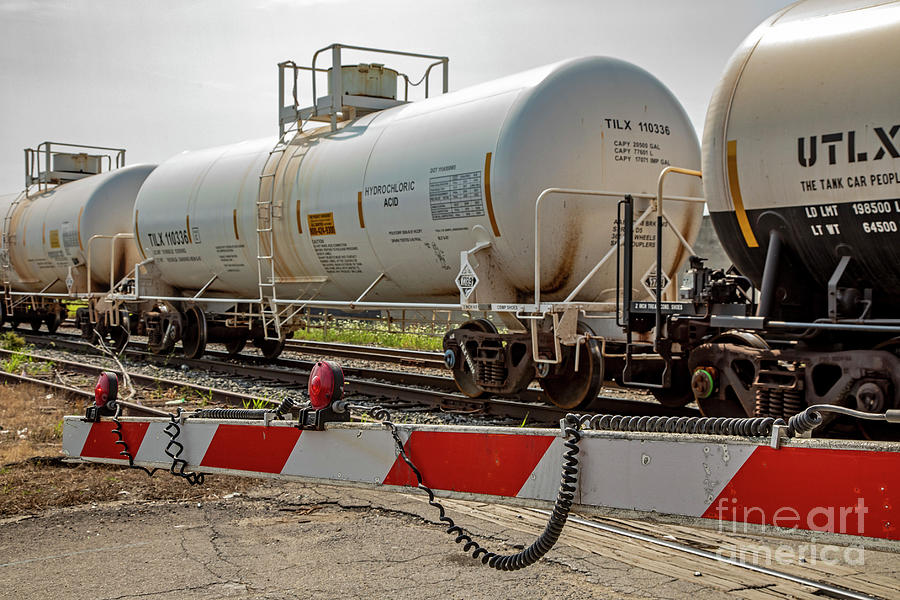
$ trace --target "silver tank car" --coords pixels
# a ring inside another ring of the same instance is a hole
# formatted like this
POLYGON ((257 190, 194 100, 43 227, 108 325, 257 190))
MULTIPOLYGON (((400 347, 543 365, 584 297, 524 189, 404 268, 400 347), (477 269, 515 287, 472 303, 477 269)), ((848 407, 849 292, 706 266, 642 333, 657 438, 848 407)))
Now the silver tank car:
MULTIPOLYGON (((723 246, 740 271, 761 287, 770 235, 779 235, 787 267, 780 274, 777 294, 782 318, 806 319, 825 316, 825 289, 843 257, 849 257, 840 286, 874 291, 869 316, 895 316, 900 294, 900 121, 897 99, 900 91, 900 3, 835 1, 799 2, 772 16, 751 33, 732 57, 709 106, 703 141, 703 184, 713 222, 723 246)), ((841 299, 845 313, 863 314, 865 307, 853 293, 841 299)))
MULTIPOLYGON (((85 293, 89 242, 94 235, 112 236, 118 233, 130 235, 133 228, 133 207, 138 189, 156 165, 143 164, 130 166, 80 179, 38 193, 34 187, 30 192, 0 196, 0 215, 4 216, 8 230, 9 282, 13 291, 60 293, 85 293)), ((110 239, 98 240, 91 244, 91 266, 93 291, 109 290, 112 263, 112 276, 117 279, 127 274, 140 259, 132 239, 122 239, 116 243, 115 257, 112 253, 112 243, 110 239)))
MULTIPOLYGON (((680 104, 657 79, 636 66, 611 58, 583 58, 550 65, 448 94, 370 114, 339 125, 300 133, 269 157, 278 140, 266 139, 182 154, 163 163, 146 179, 134 207, 135 232, 142 255, 153 259, 161 281, 187 296, 218 275, 204 293, 229 297, 259 298, 257 263, 257 201, 271 197, 277 297, 313 297, 324 300, 353 300, 383 272, 386 277, 366 298, 375 301, 459 301, 455 279, 460 267, 460 253, 484 241, 491 241, 495 280, 511 295, 493 302, 527 301, 534 288, 534 205, 539 192, 552 186, 654 193, 660 169, 670 164, 697 169, 700 161, 696 134, 680 104)), ((563 299, 615 242, 616 200, 581 197, 553 198, 542 210, 542 290, 547 300, 563 299)), ((615 261, 610 261, 578 296, 585 301, 613 301, 616 291, 615 261)), ((672 202, 671 221, 692 242, 701 223, 700 206, 672 202)), ((652 228, 648 225, 635 249, 636 272, 644 273, 654 264, 652 228)), ((699 196, 699 181, 684 178, 667 185, 667 195, 699 196)), ((685 257, 680 249, 667 254, 664 267, 671 274, 685 257)), ((667 233, 667 248, 682 248, 673 234, 667 233)))

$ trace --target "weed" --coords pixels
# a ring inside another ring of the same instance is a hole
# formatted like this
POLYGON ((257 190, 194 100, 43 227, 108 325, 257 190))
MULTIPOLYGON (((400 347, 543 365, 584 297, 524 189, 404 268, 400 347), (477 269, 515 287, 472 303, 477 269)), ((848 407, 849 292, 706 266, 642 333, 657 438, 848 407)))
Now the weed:
POLYGON ((262 398, 253 398, 251 399, 243 400, 242 403, 244 409, 264 409, 269 407, 271 403, 268 399, 262 398))
POLYGON ((212 397, 213 393, 211 389, 206 392, 202 392, 198 391, 197 394, 200 398, 199 403, 200 407, 205 407, 212 401, 212 397))
POLYGON ((25 366, 26 371, 30 374, 45 374, 53 371, 54 365, 52 361, 37 361, 30 359, 25 366))
POLYGON ((21 336, 11 331, 0 334, 0 348, 11 351, 17 351, 23 349, 25 346, 25 339, 21 336))
POLYGON ((424 350, 440 350, 442 346, 442 338, 433 334, 431 328, 422 325, 410 324, 401 330, 385 321, 372 322, 348 320, 322 321, 315 325, 308 324, 306 329, 297 330, 294 334, 294 338, 312 341, 327 341, 363 345, 367 345, 424 350))
POLYGON ((9 359, 2 361, 3 370, 10 373, 17 373, 23 370, 28 363, 32 360, 30 356, 23 354, 17 353, 10 355, 9 359))

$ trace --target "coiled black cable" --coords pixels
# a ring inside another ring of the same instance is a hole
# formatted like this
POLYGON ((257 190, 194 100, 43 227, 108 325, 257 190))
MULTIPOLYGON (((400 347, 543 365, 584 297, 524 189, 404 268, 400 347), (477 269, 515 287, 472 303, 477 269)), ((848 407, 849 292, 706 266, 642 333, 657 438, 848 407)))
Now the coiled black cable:
POLYGON ((290 398, 285 398, 279 405, 275 410, 276 418, 281 419, 282 416, 290 413, 290 412, 294 406, 294 401, 290 398))
POLYGON ((205 479, 205 474, 194 472, 185 472, 187 461, 179 457, 185 448, 177 439, 181 432, 181 428, 175 416, 180 417, 181 409, 178 409, 177 415, 170 415, 170 421, 165 427, 164 432, 170 439, 165 449, 165 453, 173 460, 169 470, 171 474, 183 478, 191 485, 199 485, 203 483, 205 479), (177 448, 175 452, 171 451, 173 447, 177 448))
POLYGON ((729 418, 723 417, 651 416, 628 416, 600 414, 577 416, 579 428, 584 429, 631 432, 703 434, 745 436, 767 436, 771 434, 773 426, 777 424, 784 425, 784 420, 770 417, 729 418))
POLYGON ((818 411, 807 409, 796 414, 790 417, 788 421, 789 433, 792 435, 801 435, 813 430, 823 422, 823 416, 818 411))
POLYGON ((122 406, 118 404, 112 419, 115 426, 111 431, 117 438, 114 443, 122 447, 118 455, 123 456, 127 459, 129 468, 141 470, 151 477, 158 469, 155 468, 151 470, 145 467, 134 464, 134 457, 130 452, 128 444, 124 439, 121 427, 122 424, 119 418, 122 412, 122 406))
POLYGON ((264 409, 247 409, 225 408, 215 408, 211 409, 202 409, 196 412, 194 418, 203 418, 225 420, 233 420, 237 419, 246 420, 262 420, 267 413, 271 415, 272 411, 264 409))
POLYGON ((368 410, 371 416, 380 421, 390 430, 401 457, 414 474, 417 481, 417 488, 427 493, 429 498, 428 503, 439 511, 439 520, 447 525, 446 533, 456 536, 454 540, 457 544, 464 543, 463 550, 474 558, 480 558, 482 563, 498 570, 513 571, 525 568, 537 562, 556 544, 563 529, 574 501, 579 472, 577 455, 579 451, 580 431, 580 419, 578 415, 566 414, 564 431, 566 436, 564 444, 568 450, 564 453, 560 488, 551 516, 544 530, 529 547, 513 555, 502 555, 489 551, 483 547, 454 522, 452 518, 446 515, 445 507, 437 501, 431 488, 424 484, 422 474, 407 455, 395 425, 391 420, 390 413, 382 407, 369 408, 357 406, 353 408, 368 410))
POLYGON ((289 398, 285 398, 274 410, 266 409, 222 408, 201 409, 194 414, 195 418, 203 418, 227 420, 235 419, 252 420, 260 420, 269 415, 279 419, 284 415, 289 413, 294 406, 294 401, 289 398))
POLYGON ((838 405, 821 404, 809 406, 803 411, 791 417, 788 422, 789 430, 792 435, 801 435, 813 430, 825 420, 822 413, 828 412, 865 420, 883 421, 889 423, 900 423, 900 409, 890 409, 882 413, 872 413, 838 405))

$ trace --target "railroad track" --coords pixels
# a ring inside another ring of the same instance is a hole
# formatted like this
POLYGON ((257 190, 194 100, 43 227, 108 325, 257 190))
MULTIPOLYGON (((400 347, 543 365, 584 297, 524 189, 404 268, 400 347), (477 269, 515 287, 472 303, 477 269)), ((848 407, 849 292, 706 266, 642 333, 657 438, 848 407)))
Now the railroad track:
MULTIPOLYGON (((786 556, 791 555, 785 541, 686 526, 606 517, 580 518, 571 514, 562 534, 561 542, 577 549, 676 579, 696 582, 737 598, 752 600, 785 598, 813 600, 822 596, 850 600, 869 600, 896 597, 896 580, 867 573, 857 573, 845 566, 807 556, 805 562, 782 560, 774 566, 766 565, 766 549, 773 556, 772 545, 782 548, 786 556)), ((453 512, 488 521, 527 536, 538 535, 550 514, 547 510, 496 505, 442 498, 440 502, 453 512)), ((426 497, 410 494, 408 498, 427 503, 426 497)), ((818 551, 813 543, 810 552, 818 551)))
MULTIPOLYGON (((469 412, 499 418, 524 419, 540 423, 555 423, 568 412, 548 403, 540 390, 530 389, 515 398, 469 398, 456 391, 456 386, 451 378, 410 372, 354 367, 344 367, 346 393, 394 403, 413 403, 450 412, 469 412)), ((175 354, 164 356, 150 353, 144 344, 132 341, 126 350, 126 356, 153 364, 172 367, 184 365, 189 369, 201 369, 212 373, 264 380, 300 390, 305 389, 313 361, 281 358, 271 362, 259 356, 241 355, 239 361, 225 352, 208 351, 203 359, 191 359, 175 354)), ((596 411, 614 414, 671 415, 698 416, 699 412, 690 408, 669 409, 655 403, 600 396, 595 403, 596 411)), ((41 346, 53 345, 58 348, 84 353, 98 353, 96 349, 76 335, 56 334, 52 335, 20 332, 29 343, 41 346)))
MULTIPOLYGON (((179 389, 186 393, 193 393, 197 399, 209 402, 240 406, 265 404, 274 407, 278 405, 278 401, 261 398, 248 394, 207 386, 198 385, 188 382, 129 372, 129 377, 134 384, 151 389, 179 389)), ((61 381, 56 382, 16 373, 0 371, 0 380, 31 383, 54 389, 88 399, 93 401, 94 395, 93 390, 86 390, 61 381)), ((52 363, 56 372, 76 373, 96 377, 109 368, 87 363, 63 360, 24 352, 33 362, 52 363)), ((0 358, 12 356, 23 352, 0 349, 0 358)))
POLYGON ((309 354, 319 354, 336 357, 349 358, 362 360, 395 363, 408 366, 439 368, 445 368, 443 356, 440 352, 423 351, 336 343, 332 342, 321 342, 293 339, 285 341, 285 350, 309 354))

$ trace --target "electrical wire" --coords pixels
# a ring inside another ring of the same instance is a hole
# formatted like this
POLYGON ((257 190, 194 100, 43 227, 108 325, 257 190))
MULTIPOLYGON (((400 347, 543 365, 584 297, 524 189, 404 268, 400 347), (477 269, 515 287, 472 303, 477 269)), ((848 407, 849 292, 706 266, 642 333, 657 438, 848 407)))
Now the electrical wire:
POLYGON ((436 500, 433 490, 424 484, 422 474, 409 457, 389 412, 381 407, 346 406, 367 411, 375 419, 380 421, 390 431, 401 457, 416 477, 417 488, 428 494, 428 504, 439 511, 439 521, 447 525, 446 534, 455 535, 454 542, 464 544, 463 550, 486 565, 501 571, 513 571, 522 569, 534 564, 548 552, 557 542, 566 522, 575 497, 579 471, 577 455, 579 451, 578 444, 581 438, 579 416, 572 414, 566 415, 564 430, 566 437, 564 444, 568 449, 563 456, 563 460, 561 482, 556 501, 545 529, 531 545, 520 552, 510 555, 502 555, 485 549, 448 516, 443 505, 436 500))

